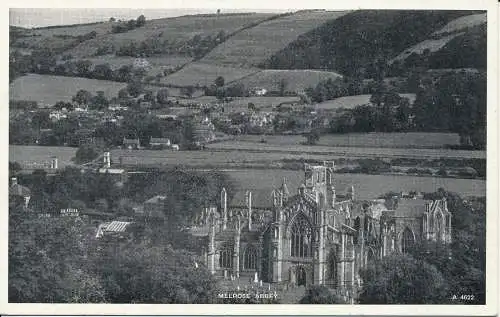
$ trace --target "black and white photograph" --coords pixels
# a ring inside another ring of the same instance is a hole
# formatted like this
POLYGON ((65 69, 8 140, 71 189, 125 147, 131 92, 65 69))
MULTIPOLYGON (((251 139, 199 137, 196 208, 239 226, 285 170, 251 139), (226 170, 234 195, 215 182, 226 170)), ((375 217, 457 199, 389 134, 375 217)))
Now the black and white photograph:
POLYGON ((488 307, 489 293, 497 294, 498 248, 496 227, 498 184, 497 158, 488 155, 498 144, 496 123, 490 81, 494 75, 488 56, 490 21, 498 13, 483 6, 447 9, 349 9, 268 7, 249 9, 225 6, 205 8, 61 8, 9 8, 8 155, 8 222, 5 217, 7 303, 14 304, 280 304, 271 307, 308 304, 342 305, 344 309, 366 305, 427 305, 488 307))

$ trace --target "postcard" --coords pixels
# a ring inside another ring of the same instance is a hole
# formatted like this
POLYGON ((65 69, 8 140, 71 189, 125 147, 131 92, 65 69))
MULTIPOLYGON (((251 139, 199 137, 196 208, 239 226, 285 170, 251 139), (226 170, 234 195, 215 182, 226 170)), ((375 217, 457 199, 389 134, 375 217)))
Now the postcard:
POLYGON ((498 281, 498 5, 493 1, 412 1, 405 4, 354 2, 338 5, 326 2, 208 1, 129 3, 59 2, 9 2, 9 64, 4 85, 7 107, 3 107, 5 119, 5 201, 2 282, 1 314, 98 315, 244 314, 493 315, 497 313, 498 281))

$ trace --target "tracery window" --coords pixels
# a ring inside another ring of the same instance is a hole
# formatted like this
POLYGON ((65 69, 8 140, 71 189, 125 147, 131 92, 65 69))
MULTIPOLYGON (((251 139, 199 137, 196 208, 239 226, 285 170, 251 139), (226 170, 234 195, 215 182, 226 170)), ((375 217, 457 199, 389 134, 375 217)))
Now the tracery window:
POLYGON ((233 255, 233 250, 232 245, 225 245, 219 252, 219 267, 222 268, 232 268, 233 266, 233 258, 232 253, 233 255))
POLYGON ((299 216, 294 222, 291 229, 291 257, 311 257, 311 250, 313 237, 312 232, 311 226, 307 220, 304 216, 299 216))
POLYGON ((243 268, 246 270, 256 270, 257 268, 257 253, 256 249, 252 246, 248 246, 245 250, 244 255, 244 264, 243 268))
POLYGON ((442 240, 443 232, 443 218, 441 213, 437 212, 435 219, 435 232, 437 241, 441 241, 442 240))
POLYGON ((403 232, 401 240, 401 249, 402 253, 408 253, 410 249, 414 246, 415 240, 412 232, 407 226, 403 232))

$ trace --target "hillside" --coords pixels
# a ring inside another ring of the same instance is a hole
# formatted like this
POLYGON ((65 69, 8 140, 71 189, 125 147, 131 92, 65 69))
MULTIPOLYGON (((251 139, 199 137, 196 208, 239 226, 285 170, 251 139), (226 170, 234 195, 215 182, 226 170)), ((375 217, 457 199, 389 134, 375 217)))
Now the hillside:
MULTIPOLYGON (((345 75, 354 76, 359 72, 366 78, 373 77, 376 70, 376 61, 382 58, 389 61, 412 47, 423 47, 422 51, 426 48, 436 47, 436 51, 441 48, 446 48, 447 43, 461 36, 469 36, 470 29, 461 25, 474 25, 478 23, 477 12, 465 11, 379 11, 363 10, 353 12, 327 22, 315 29, 303 35, 283 49, 266 60, 260 66, 264 68, 279 69, 326 69, 338 72, 345 75), (425 41, 429 41, 426 45, 419 44, 425 41), (464 18, 472 14, 474 18, 464 18), (464 34, 457 33, 458 30, 464 34)), ((460 67, 469 67, 468 64, 460 67)))
POLYGON ((303 11, 264 22, 251 28, 242 31, 236 34, 226 41, 218 46, 200 61, 209 64, 215 64, 236 67, 252 67, 256 66, 276 52, 295 40, 302 34, 313 30, 328 21, 334 20, 348 13, 346 11, 303 11))

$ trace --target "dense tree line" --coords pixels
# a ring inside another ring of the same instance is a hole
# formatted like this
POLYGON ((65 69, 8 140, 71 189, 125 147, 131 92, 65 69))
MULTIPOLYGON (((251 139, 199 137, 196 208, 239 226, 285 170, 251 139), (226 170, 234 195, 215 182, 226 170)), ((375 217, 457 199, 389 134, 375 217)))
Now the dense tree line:
MULTIPOLYGON (((358 73, 364 78, 374 78, 376 71, 376 59, 382 57, 389 59, 395 57, 406 49, 422 41, 432 37, 432 33, 439 29, 452 20, 465 15, 473 14, 469 11, 406 11, 402 10, 394 11, 387 11, 359 10, 330 21, 311 31, 302 35, 288 46, 272 56, 260 66, 264 68, 279 69, 316 69, 336 71, 354 78, 358 73)), ((485 51, 471 49, 466 54, 472 59, 477 58, 478 52, 482 52, 485 57, 485 51)), ((463 65, 459 67, 472 67, 472 65, 463 65)), ((456 59, 447 57, 450 61, 456 59)), ((460 50, 447 52, 459 52, 460 50)), ((461 59, 465 62, 469 59, 461 59)))
POLYGON ((146 19, 144 15, 140 15, 136 20, 132 19, 126 22, 118 22, 113 24, 111 29, 112 33, 122 33, 127 32, 136 28, 144 26, 146 23, 146 19))
POLYGON ((449 210, 452 214, 452 241, 451 245, 446 245, 436 242, 423 242, 418 244, 406 255, 396 254, 377 260, 366 268, 361 275, 364 281, 363 288, 360 295, 360 303, 371 304, 476 304, 485 305, 486 277, 486 203, 485 198, 476 198, 466 201, 457 195, 441 190, 435 193, 426 194, 424 198, 429 199, 439 199, 446 196, 449 210), (473 295, 462 299, 463 294, 473 295))
MULTIPOLYGON (((195 59, 199 59, 208 53, 216 46, 226 40, 227 36, 223 29, 216 34, 212 35, 202 36, 198 34, 194 36, 189 41, 163 40, 160 37, 150 38, 138 43, 134 42, 131 42, 118 48, 114 53, 118 56, 127 56, 136 57, 140 56, 147 57, 163 54, 169 54, 188 56, 195 59)), ((105 53, 109 53, 109 49, 104 48, 97 51, 97 55, 101 55, 105 53)))
MULTIPOLYGON (((187 248, 199 252, 199 244, 192 238, 188 239, 182 229, 190 224, 203 207, 217 202, 222 187, 231 188, 231 184, 223 174, 217 173, 189 172, 178 169, 166 171, 151 170, 132 178, 127 184, 118 185, 111 181, 109 177, 92 173, 83 173, 77 168, 66 168, 53 177, 49 177, 42 171, 36 171, 31 175, 18 175, 21 183, 32 189, 32 198, 27 211, 22 206, 24 202, 13 197, 9 200, 9 302, 54 302, 165 303, 213 303, 215 282, 199 257, 187 248), (137 238, 121 243, 110 243, 102 244, 95 240, 96 227, 88 223, 85 217, 40 217, 48 213, 56 214, 60 208, 77 208, 82 213, 94 209, 100 212, 113 212, 116 216, 131 215, 130 208, 133 201, 141 203, 152 196, 157 194, 165 195, 169 200, 164 211, 166 221, 155 220, 156 226, 139 226, 137 238)), ((14 176, 17 170, 15 164, 8 164, 14 176)))

